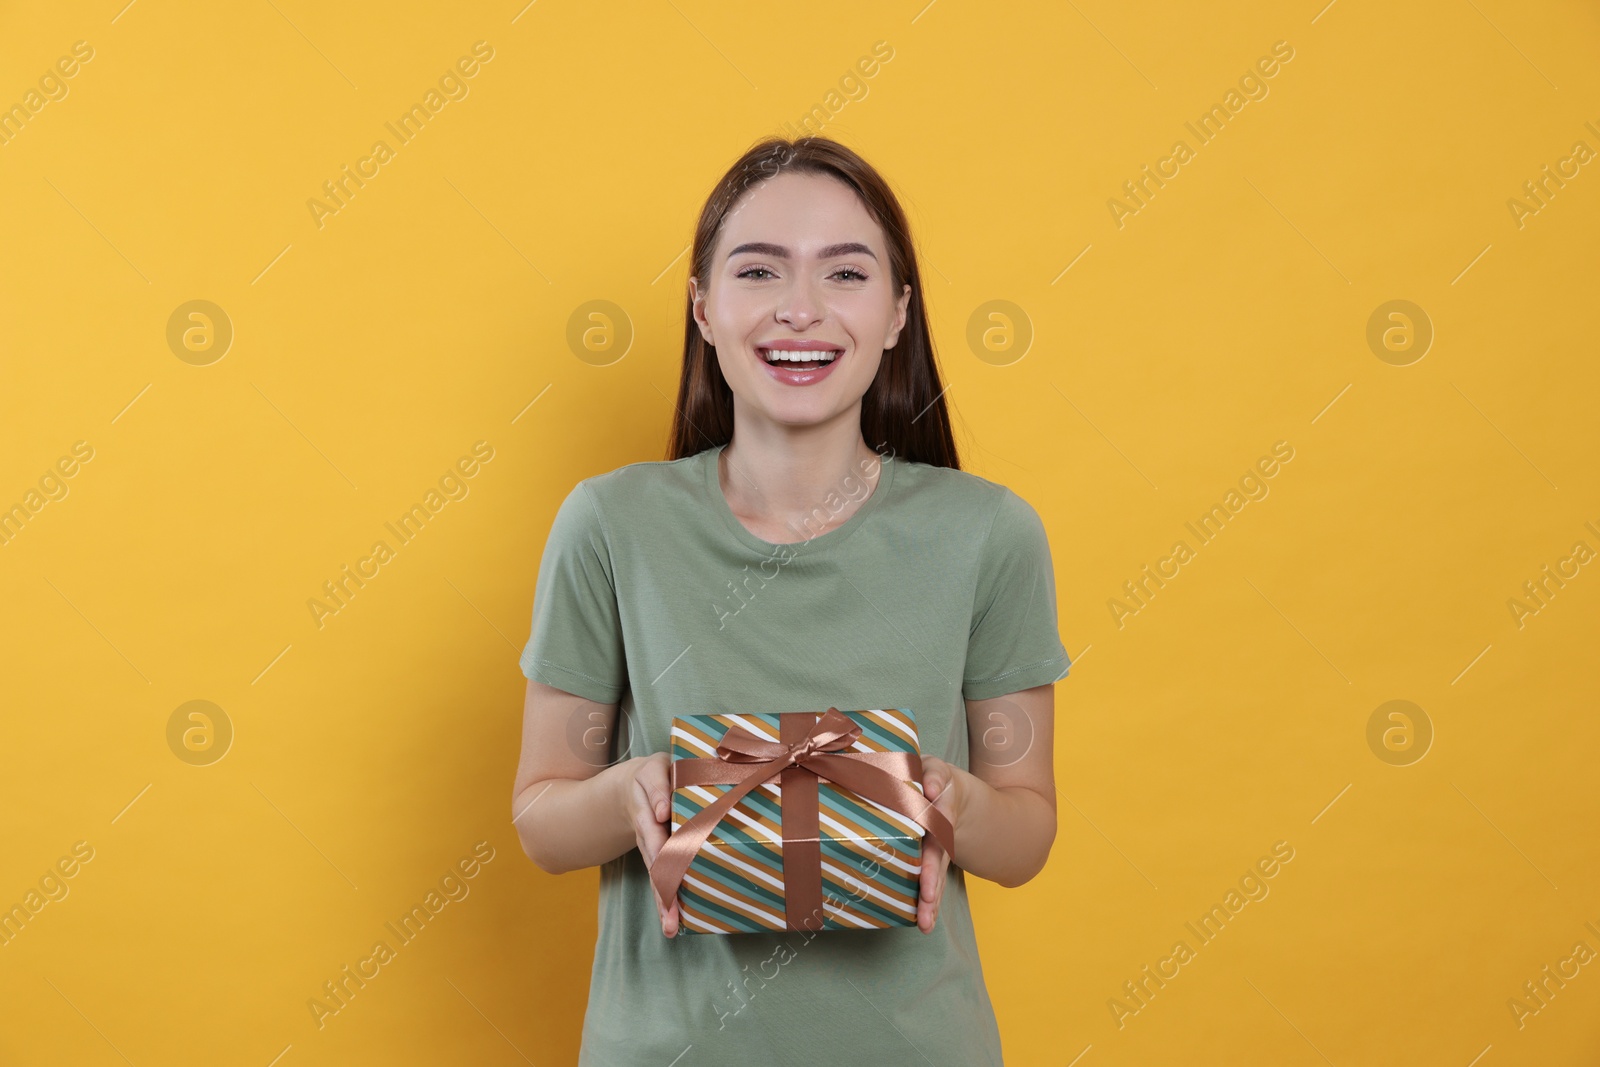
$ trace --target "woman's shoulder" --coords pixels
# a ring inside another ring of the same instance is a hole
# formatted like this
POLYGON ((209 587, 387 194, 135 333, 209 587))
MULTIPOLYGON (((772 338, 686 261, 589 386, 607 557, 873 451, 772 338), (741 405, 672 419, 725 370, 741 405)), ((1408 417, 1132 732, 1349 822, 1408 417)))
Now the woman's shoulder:
POLYGON ((991 518, 1006 506, 1031 510, 1031 506, 1006 485, 966 470, 901 460, 897 464, 895 492, 901 494, 903 478, 904 499, 925 499, 930 505, 958 510, 970 516, 975 513, 991 518))
POLYGON ((698 479, 704 477, 702 465, 705 456, 704 451, 674 460, 636 461, 580 480, 574 491, 583 491, 599 506, 648 506, 652 498, 658 499, 663 493, 681 498, 683 490, 695 488, 698 479))

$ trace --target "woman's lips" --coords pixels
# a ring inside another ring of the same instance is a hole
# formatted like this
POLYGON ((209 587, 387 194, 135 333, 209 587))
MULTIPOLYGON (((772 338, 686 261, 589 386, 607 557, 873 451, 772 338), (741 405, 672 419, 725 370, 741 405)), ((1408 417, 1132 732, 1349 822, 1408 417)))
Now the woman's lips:
POLYGON ((834 359, 828 363, 811 369, 794 368, 781 363, 775 364, 768 361, 758 349, 756 356, 769 375, 781 383, 800 386, 815 384, 828 376, 844 357, 843 350, 833 350, 835 354, 834 359))

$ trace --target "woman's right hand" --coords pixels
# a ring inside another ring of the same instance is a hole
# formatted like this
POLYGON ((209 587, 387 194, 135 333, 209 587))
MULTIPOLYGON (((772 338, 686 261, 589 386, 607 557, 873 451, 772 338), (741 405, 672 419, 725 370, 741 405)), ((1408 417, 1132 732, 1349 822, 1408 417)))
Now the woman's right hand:
MULTIPOLYGON (((656 857, 670 835, 671 783, 669 753, 662 752, 636 758, 631 780, 625 782, 624 801, 627 818, 634 830, 638 849, 647 867, 653 866, 656 857)), ((676 897, 664 906, 652 882, 652 895, 655 899, 664 937, 675 938, 679 929, 679 907, 676 897)))

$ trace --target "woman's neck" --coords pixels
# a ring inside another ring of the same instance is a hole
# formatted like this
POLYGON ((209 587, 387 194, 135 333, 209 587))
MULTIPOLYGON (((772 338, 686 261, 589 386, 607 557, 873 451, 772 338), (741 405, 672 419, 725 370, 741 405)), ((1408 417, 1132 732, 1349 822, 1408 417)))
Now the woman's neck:
POLYGON ((860 434, 858 418, 833 429, 814 427, 799 433, 776 426, 765 432, 738 429, 719 457, 719 483, 732 513, 757 537, 776 544, 810 539, 844 524, 876 490, 883 459, 868 447, 860 434))

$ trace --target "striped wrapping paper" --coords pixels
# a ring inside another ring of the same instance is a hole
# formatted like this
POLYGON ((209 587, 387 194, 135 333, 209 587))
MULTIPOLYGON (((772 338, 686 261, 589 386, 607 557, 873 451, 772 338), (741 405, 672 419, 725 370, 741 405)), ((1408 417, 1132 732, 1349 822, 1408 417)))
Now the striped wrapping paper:
MULTIPOLYGON (((915 925, 923 828, 913 820, 823 778, 818 783, 825 930, 870 929, 915 925)), ((782 788, 776 780, 758 786, 726 813, 688 867, 678 893, 681 932, 723 934, 786 929, 781 824, 782 788)), ((674 718, 671 730, 672 760, 713 757, 724 732, 734 723, 766 740, 779 740, 778 714, 728 714, 674 718)), ((863 729, 850 751, 919 751, 914 716, 907 708, 841 712, 863 729)), ((715 784, 682 787, 674 791, 671 818, 673 832, 733 786, 715 784)), ((920 782, 909 783, 920 792, 920 782)))

